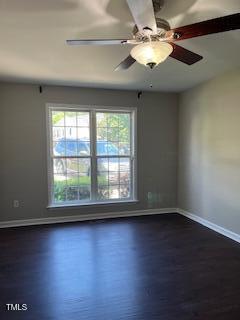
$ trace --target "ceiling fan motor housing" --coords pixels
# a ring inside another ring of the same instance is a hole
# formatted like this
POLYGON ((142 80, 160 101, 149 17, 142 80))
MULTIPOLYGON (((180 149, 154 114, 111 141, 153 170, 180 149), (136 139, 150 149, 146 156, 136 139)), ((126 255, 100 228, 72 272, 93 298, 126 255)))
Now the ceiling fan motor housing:
POLYGON ((160 41, 165 38, 167 31, 171 30, 170 29, 170 26, 168 22, 165 20, 160 18, 156 18, 157 32, 155 35, 152 30, 152 29, 146 26, 144 29, 139 31, 136 25, 134 26, 133 31, 133 38, 140 42, 156 41, 160 41))

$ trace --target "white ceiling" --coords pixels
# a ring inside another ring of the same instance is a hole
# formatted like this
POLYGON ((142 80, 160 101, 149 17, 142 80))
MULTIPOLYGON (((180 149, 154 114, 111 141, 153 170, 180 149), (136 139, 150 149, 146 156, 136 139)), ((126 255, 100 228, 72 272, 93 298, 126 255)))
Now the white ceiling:
MULTIPOLYGON (((170 58, 153 70, 149 70, 143 66, 136 63, 126 71, 114 72, 115 66, 129 54, 131 46, 72 47, 65 45, 65 39, 110 38, 127 38, 131 36, 131 31, 134 24, 125 0, 0 0, 0 80, 18 81, 47 84, 58 84, 108 88, 149 90, 152 83, 154 91, 179 91, 184 90, 235 67, 240 66, 239 54, 240 50, 240 30, 202 37, 184 41, 178 44, 204 56, 203 60, 191 67, 170 58)), ((165 6, 159 15, 169 21, 171 28, 234 13, 240 12, 240 0, 165 0, 165 6)))

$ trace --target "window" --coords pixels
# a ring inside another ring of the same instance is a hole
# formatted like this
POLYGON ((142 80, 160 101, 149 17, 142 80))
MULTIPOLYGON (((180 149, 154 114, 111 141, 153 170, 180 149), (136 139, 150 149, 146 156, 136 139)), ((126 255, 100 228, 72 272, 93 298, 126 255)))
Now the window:
POLYGON ((135 188, 135 143, 134 139, 135 125, 134 121, 135 117, 135 111, 131 109, 116 110, 112 109, 101 109, 77 107, 68 107, 48 106, 49 132, 49 188, 50 206, 57 206, 76 205, 97 203, 131 201, 136 199, 135 188))

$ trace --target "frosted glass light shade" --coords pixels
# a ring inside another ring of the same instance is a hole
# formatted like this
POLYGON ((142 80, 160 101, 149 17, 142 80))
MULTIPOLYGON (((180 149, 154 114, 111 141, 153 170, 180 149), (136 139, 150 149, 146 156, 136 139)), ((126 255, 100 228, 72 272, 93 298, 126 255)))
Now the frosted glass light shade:
POLYGON ((156 65, 157 65, 165 60, 172 53, 173 49, 173 48, 169 43, 157 41, 153 41, 151 42, 146 42, 138 45, 133 48, 130 53, 133 58, 138 62, 143 65, 148 66, 148 64, 151 68, 156 65))

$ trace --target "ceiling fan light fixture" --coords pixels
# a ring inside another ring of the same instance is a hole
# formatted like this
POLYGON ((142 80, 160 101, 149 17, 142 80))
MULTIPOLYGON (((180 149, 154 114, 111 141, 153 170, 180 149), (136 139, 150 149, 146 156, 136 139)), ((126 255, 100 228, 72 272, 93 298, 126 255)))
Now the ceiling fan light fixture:
POLYGON ((154 41, 150 41, 152 42, 146 42, 138 45, 133 48, 130 53, 133 58, 138 62, 146 66, 149 66, 151 69, 156 66, 160 63, 166 60, 168 56, 172 53, 173 49, 172 45, 166 42, 154 41))

